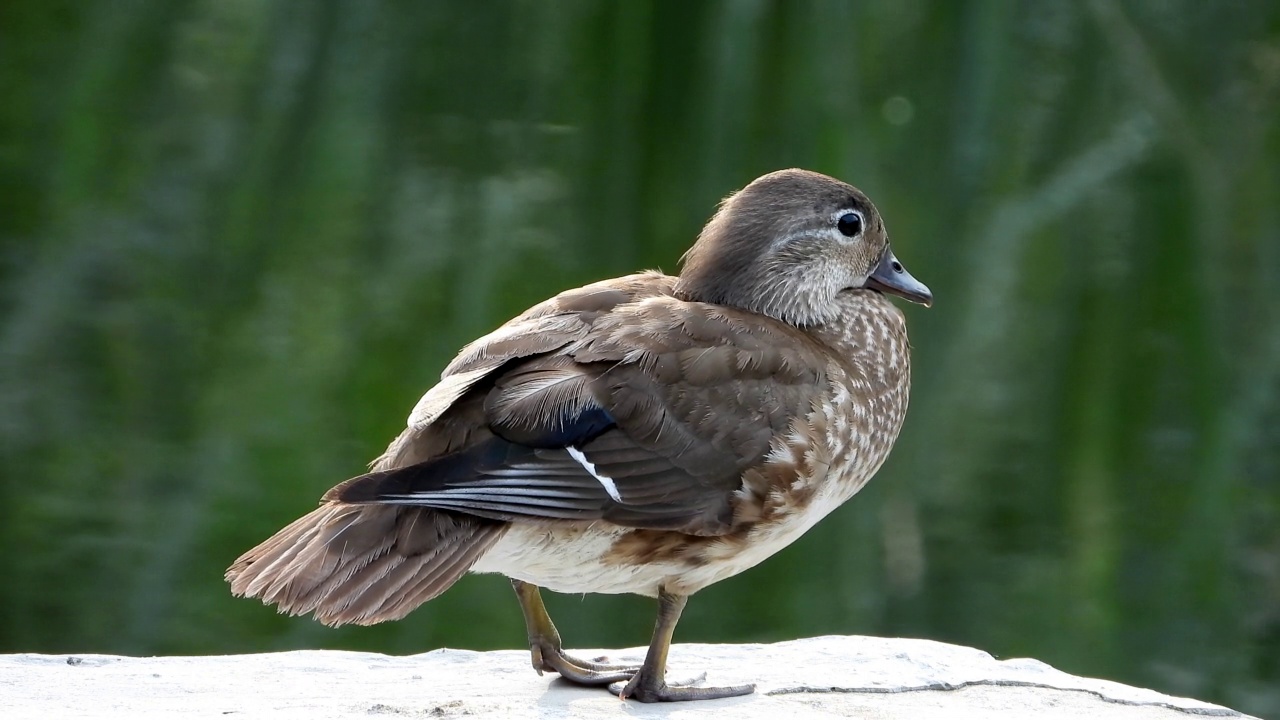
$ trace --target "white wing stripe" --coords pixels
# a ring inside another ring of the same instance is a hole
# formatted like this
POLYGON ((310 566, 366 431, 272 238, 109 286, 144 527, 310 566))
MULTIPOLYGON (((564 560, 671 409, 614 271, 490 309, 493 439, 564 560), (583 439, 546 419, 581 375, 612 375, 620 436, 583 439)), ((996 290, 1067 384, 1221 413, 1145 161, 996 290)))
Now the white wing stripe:
POLYGON ((622 504, 623 502, 617 487, 612 479, 597 472, 594 464, 590 462, 582 452, 573 446, 566 446, 566 450, 572 458, 576 461, 594 477, 603 487, 611 498, 617 503, 622 504))

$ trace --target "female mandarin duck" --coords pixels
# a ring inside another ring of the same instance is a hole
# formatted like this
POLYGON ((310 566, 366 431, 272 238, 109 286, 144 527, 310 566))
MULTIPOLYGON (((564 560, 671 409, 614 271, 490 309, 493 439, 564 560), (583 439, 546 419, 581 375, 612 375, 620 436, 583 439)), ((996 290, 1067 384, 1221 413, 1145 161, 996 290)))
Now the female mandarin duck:
POLYGON ((868 198, 848 183, 794 168, 765 175, 725 200, 686 255, 678 278, 652 271, 587 285, 542 302, 464 349, 415 407, 404 430, 366 473, 326 492, 321 505, 239 558, 225 574, 233 591, 330 624, 370 624, 399 618, 446 590, 467 571, 508 575, 524 612, 534 668, 646 702, 719 698, 751 693, 755 686, 703 687, 665 682, 666 659, 675 625, 689 594, 752 567, 786 546, 863 487, 888 456, 909 402, 909 348, 903 315, 883 293, 930 305, 931 293, 894 258, 882 219, 868 198), (659 598, 658 622, 645 660, 639 667, 605 665, 568 656, 542 602, 538 587, 566 593, 635 593, 659 598))

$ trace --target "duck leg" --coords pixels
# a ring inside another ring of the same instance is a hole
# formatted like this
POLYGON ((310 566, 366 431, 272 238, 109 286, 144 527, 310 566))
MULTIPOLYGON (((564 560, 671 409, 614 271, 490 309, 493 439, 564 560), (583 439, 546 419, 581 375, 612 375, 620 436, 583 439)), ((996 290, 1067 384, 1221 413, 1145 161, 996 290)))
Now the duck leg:
POLYGON ((538 586, 512 578, 511 582, 520 602, 526 624, 533 668, 541 675, 545 671, 555 672, 565 679, 579 684, 598 686, 629 679, 641 669, 635 666, 619 666, 581 660, 568 655, 563 651, 561 639, 543 603, 538 586))
POLYGON ((672 594, 661 588, 659 592, 659 610, 654 632, 646 658, 640 669, 625 685, 620 682, 611 684, 609 689, 623 698, 632 698, 645 703, 714 699, 746 695, 754 692, 755 685, 745 685, 725 687, 691 687, 692 683, 668 684, 665 679, 666 663, 675 626, 687 601, 687 596, 672 594))

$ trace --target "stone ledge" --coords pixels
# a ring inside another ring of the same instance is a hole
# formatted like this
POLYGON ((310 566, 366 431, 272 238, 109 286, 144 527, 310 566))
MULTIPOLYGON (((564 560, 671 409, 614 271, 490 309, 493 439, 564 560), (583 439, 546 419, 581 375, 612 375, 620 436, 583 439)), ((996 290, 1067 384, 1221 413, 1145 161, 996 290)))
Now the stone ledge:
MULTIPOLYGON (((708 702, 649 705, 621 701, 601 689, 581 688, 532 671, 526 651, 477 652, 445 649, 407 657, 336 651, 302 651, 236 656, 138 658, 97 655, 58 656, 26 654, 0 656, 0 693, 6 718, 139 718, 165 716, 192 718, 299 718, 437 717, 512 718, 725 717, 776 720, 788 713, 808 718, 858 717, 867 720, 942 718, 1172 718, 1249 717, 1224 707, 1106 681, 1072 676, 1030 659, 996 660, 983 651, 924 640, 829 636, 765 645, 675 645, 670 658, 672 677, 692 676, 705 669, 710 685, 757 683, 756 695, 708 702)), ((580 656, 640 661, 643 647, 617 651, 579 651, 580 656)))

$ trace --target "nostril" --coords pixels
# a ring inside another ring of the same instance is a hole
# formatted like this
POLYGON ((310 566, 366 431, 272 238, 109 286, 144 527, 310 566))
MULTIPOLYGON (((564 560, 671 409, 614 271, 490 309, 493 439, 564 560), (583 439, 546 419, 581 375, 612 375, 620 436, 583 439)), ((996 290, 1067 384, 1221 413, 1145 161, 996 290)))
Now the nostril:
POLYGON ((902 264, 898 261, 894 260, 891 265, 892 268, 895 272, 900 273, 904 272, 904 268, 902 264))

